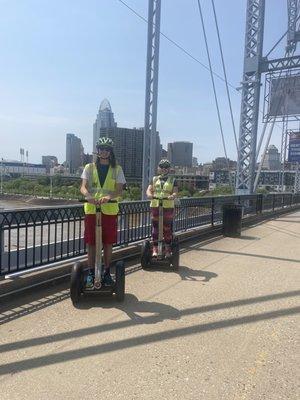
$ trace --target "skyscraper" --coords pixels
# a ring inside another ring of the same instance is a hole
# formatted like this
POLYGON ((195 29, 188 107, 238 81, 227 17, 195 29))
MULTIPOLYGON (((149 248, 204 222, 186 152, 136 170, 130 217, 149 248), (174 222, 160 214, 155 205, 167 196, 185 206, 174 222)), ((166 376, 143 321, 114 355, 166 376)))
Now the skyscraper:
POLYGON ((69 172, 73 174, 77 172, 78 168, 82 166, 83 164, 83 158, 84 150, 81 141, 81 139, 69 132, 66 136, 66 166, 69 170, 69 172))
POLYGON ((279 153, 277 148, 273 145, 269 145, 265 157, 262 167, 262 169, 273 170, 278 170, 281 168, 280 157, 280 153, 279 153))
POLYGON ((173 166, 188 167, 192 167, 193 144, 194 143, 186 142, 174 142, 172 143, 168 143, 168 158, 173 165, 173 166))
POLYGON ((96 120, 93 126, 93 151, 95 151, 95 149, 96 143, 100 136, 100 129, 103 128, 112 128, 117 127, 117 124, 114 119, 114 115, 112 111, 111 106, 108 100, 104 99, 101 103, 99 109, 96 120))

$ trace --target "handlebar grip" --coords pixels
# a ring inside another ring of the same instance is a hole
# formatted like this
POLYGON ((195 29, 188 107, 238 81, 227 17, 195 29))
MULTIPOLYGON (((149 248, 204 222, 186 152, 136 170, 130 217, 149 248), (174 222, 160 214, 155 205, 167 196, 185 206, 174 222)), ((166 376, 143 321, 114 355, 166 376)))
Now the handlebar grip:
MULTIPOLYGON (((81 203, 88 203, 88 200, 84 199, 78 199, 78 202, 81 203)), ((119 201, 112 199, 110 200, 108 200, 107 203, 116 203, 119 201)))

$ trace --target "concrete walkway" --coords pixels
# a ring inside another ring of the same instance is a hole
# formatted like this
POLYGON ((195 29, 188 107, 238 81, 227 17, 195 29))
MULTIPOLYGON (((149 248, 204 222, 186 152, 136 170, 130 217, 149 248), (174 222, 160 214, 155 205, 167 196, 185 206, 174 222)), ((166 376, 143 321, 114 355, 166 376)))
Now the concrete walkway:
POLYGON ((0 368, 1 400, 92 399, 154 399, 257 400, 300 399, 299 347, 300 241, 300 212, 283 216, 243 231, 242 239, 220 238, 205 243, 189 245, 182 250, 180 270, 176 273, 164 269, 147 271, 140 270, 137 265, 130 268, 126 283, 127 296, 123 305, 110 299, 90 298, 83 301, 80 310, 72 306, 66 285, 35 293, 0 309, 0 320, 3 324, 0 328, 0 368))

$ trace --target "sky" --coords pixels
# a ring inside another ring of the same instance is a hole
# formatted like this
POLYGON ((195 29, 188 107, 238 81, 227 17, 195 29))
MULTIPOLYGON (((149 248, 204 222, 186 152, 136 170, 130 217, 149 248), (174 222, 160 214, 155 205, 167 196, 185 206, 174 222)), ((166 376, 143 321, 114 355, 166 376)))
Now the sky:
MULTIPOLYGON (((66 133, 73 133, 81 138, 86 153, 92 151, 93 125, 101 102, 105 97, 109 100, 119 127, 143 127, 144 119, 147 25, 118 0, 0 0, 0 158, 16 160, 20 158, 20 147, 29 151, 29 162, 41 163, 42 155, 56 155, 61 164, 66 159, 66 133)), ((201 162, 208 162, 217 157, 224 155, 209 71, 186 55, 161 36, 160 45, 160 55, 157 129, 158 128, 164 149, 168 142, 184 140, 194 143, 194 156, 201 162)), ((161 31, 175 41, 204 64, 208 65, 198 8, 196 0, 162 0, 161 19, 161 31)), ((242 77, 245 30, 246 0, 215 0, 216 9, 229 82, 235 87, 239 87, 242 77)), ((287 28, 286 0, 266 0, 266 10, 264 51, 265 55, 287 28)), ((237 157, 224 82, 216 78, 216 84, 228 156, 233 160, 237 157)), ((222 68, 211 4, 211 0, 202 0, 204 18, 214 71, 222 76, 222 68)), ((240 92, 230 89, 237 132, 239 127, 240 111, 240 92)), ((147 19, 148 0, 123 0, 131 7, 147 19)), ((271 142, 280 148, 281 127, 276 125, 271 142)), ((272 58, 284 56, 285 41, 272 54, 272 58)))

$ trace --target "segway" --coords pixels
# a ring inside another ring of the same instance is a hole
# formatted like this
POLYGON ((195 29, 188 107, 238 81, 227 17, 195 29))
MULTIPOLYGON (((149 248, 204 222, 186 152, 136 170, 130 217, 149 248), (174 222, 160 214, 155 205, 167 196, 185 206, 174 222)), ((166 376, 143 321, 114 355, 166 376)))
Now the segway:
MULTIPOLYGON (((96 205, 96 226, 95 230, 96 236, 95 251, 95 264, 92 287, 85 287, 86 278, 89 272, 85 270, 83 266, 80 262, 76 262, 73 266, 71 274, 70 296, 74 306, 78 304, 82 295, 98 294, 105 295, 111 295, 115 294, 117 301, 123 301, 125 294, 125 264, 122 260, 117 262, 115 266, 116 270, 115 275, 115 281, 113 285, 104 285, 103 278, 104 268, 102 264, 102 251, 103 247, 102 238, 102 230, 101 205, 96 205)), ((117 200, 110 200, 109 203, 115 203, 117 200)), ((86 202, 85 200, 80 202, 86 202)))
POLYGON ((143 269, 145 269, 156 266, 172 266, 174 270, 178 270, 179 266, 179 245, 178 238, 173 233, 171 243, 170 242, 171 256, 166 258, 165 251, 165 245, 163 234, 163 200, 167 200, 167 198, 159 198, 156 197, 152 198, 159 201, 158 228, 158 253, 157 257, 153 257, 152 253, 153 249, 153 241, 147 240, 142 244, 141 257, 141 265, 143 269))

